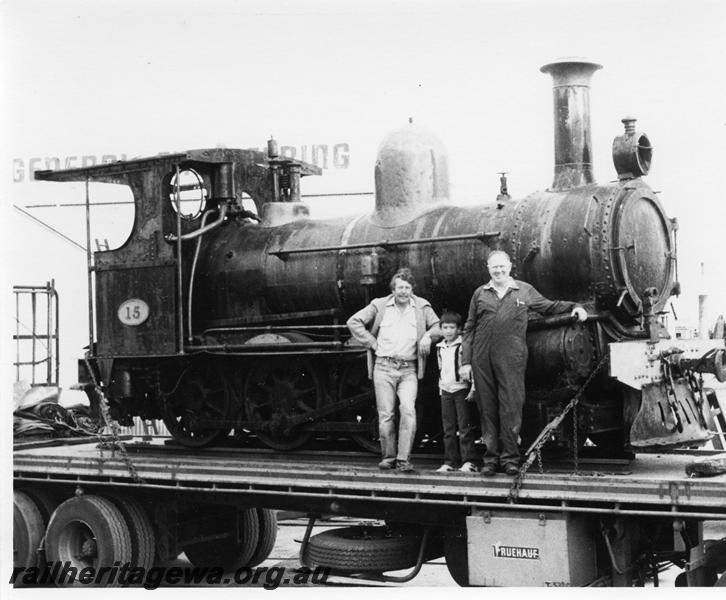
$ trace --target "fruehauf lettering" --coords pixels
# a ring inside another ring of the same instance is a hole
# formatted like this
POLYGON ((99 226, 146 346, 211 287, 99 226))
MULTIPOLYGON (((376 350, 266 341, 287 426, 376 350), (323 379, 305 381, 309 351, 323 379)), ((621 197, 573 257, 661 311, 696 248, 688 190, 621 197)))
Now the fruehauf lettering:
POLYGON ((494 552, 494 556, 500 558, 506 558, 525 559, 536 560, 540 558, 539 548, 531 547, 505 546, 498 544, 493 545, 494 552))

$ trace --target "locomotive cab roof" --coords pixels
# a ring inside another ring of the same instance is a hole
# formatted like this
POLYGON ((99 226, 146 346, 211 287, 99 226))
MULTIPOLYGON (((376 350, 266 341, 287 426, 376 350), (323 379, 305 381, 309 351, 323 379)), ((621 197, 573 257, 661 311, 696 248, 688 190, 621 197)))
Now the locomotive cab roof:
POLYGON ((292 158, 281 156, 271 156, 265 152, 253 149, 206 148, 110 163, 63 170, 45 170, 35 172, 35 179, 47 181, 88 181, 129 185, 132 189, 136 205, 145 200, 149 190, 165 186, 172 192, 172 181, 177 171, 192 170, 199 176, 200 182, 209 192, 212 199, 224 199, 235 198, 240 205, 245 193, 252 198, 259 213, 266 202, 279 201, 274 191, 273 179, 279 174, 293 170, 301 177, 322 174, 322 169, 315 165, 292 158))

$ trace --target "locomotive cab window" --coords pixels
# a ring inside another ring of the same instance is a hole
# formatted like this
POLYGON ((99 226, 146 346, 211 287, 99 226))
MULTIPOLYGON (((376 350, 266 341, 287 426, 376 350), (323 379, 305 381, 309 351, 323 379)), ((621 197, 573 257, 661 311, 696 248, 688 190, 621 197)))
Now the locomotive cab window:
POLYGON ((175 173, 171 179, 169 190, 169 200, 172 207, 175 212, 179 210, 181 217, 185 219, 192 220, 200 216, 206 204, 208 193, 201 176, 197 172, 192 169, 183 169, 177 174, 175 173))
POLYGON ((242 207, 245 211, 251 215, 258 215, 257 207, 255 202, 253 198, 247 192, 241 192, 241 203, 242 207))

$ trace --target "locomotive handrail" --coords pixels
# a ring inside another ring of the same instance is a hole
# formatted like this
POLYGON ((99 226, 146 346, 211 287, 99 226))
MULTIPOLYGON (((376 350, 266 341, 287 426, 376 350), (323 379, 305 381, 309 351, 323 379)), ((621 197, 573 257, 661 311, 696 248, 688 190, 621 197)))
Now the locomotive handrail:
POLYGON ((465 234, 453 236, 446 236, 394 241, 385 240, 373 242, 343 245, 325 246, 306 248, 299 248, 287 250, 268 251, 268 254, 280 257, 285 255, 333 251, 352 249, 399 246, 402 245, 414 245, 427 243, 446 242, 470 239, 478 239, 482 240, 500 236, 499 230, 492 232, 479 232, 471 234, 465 234))
MULTIPOLYGON (((569 314, 568 314, 544 318, 537 318, 533 319, 528 322, 527 330, 531 331, 559 327, 576 323, 578 321, 577 317, 569 314)), ((587 322, 607 320, 609 315, 597 314, 592 314, 588 313, 587 317, 583 323, 587 322)))
POLYGON ((222 327, 210 328, 203 331, 202 335, 217 333, 248 332, 286 331, 297 330, 326 330, 333 329, 348 330, 347 325, 333 325, 306 325, 284 326, 272 326, 274 325, 260 326, 222 327))
POLYGON ((573 324, 577 321, 577 317, 569 314, 564 315, 558 315, 553 317, 533 319, 528 322, 527 329, 529 331, 558 327, 573 324))
POLYGON ((312 341, 308 342, 287 342, 283 344, 273 342, 269 343, 239 344, 214 344, 195 346, 197 345, 188 345, 184 348, 188 351, 213 350, 252 350, 278 348, 289 349, 291 348, 308 349, 335 347, 342 347, 345 343, 338 341, 323 341, 319 342, 312 341))

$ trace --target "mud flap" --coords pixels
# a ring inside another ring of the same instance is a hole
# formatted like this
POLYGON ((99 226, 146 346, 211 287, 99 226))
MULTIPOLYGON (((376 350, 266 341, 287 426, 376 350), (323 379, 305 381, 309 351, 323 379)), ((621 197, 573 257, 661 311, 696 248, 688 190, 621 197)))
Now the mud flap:
POLYGON ((703 415, 699 414, 699 409, 692 400, 689 388, 685 381, 676 380, 671 387, 662 382, 642 386, 640 407, 632 423, 630 431, 630 445, 635 449, 661 449, 667 447, 696 446, 701 445, 711 439, 712 434, 702 426, 703 415))

